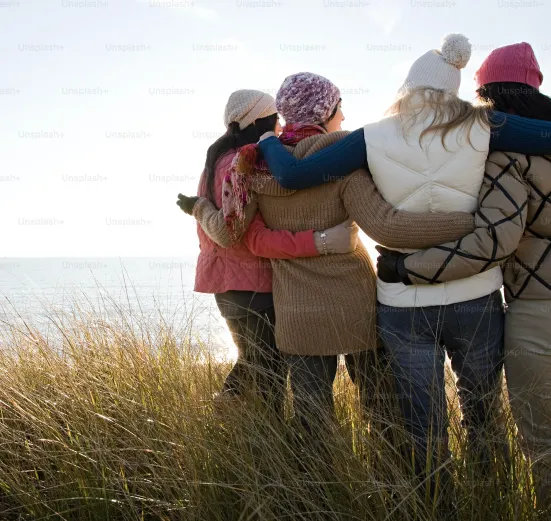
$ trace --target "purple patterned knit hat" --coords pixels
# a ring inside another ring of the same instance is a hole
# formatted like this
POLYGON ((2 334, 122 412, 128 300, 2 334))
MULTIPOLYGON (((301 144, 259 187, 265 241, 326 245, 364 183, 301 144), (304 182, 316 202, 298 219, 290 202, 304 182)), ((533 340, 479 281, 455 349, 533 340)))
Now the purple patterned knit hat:
POLYGON ((339 89, 325 77, 307 72, 301 72, 287 77, 282 84, 276 96, 276 106, 278 111, 285 120, 286 124, 299 123, 310 123, 319 124, 327 121, 335 109, 341 97, 339 89))

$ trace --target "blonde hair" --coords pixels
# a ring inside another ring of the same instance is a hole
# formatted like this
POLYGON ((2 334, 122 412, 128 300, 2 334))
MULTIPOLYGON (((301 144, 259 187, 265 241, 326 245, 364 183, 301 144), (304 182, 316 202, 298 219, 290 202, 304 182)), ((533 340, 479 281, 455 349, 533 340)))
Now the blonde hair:
POLYGON ((448 133, 461 126, 466 126, 468 142, 473 147, 470 136, 473 125, 477 123, 489 129, 490 125, 488 110, 490 108, 488 104, 480 103, 475 106, 469 102, 462 100, 452 93, 442 90, 422 87, 410 90, 404 90, 385 113, 390 116, 400 116, 404 136, 407 140, 407 133, 418 120, 419 115, 428 109, 433 117, 431 122, 422 132, 419 138, 420 147, 423 137, 429 133, 441 132, 441 144, 446 148, 444 141, 448 133), (424 100, 420 107, 414 106, 418 99, 424 100))

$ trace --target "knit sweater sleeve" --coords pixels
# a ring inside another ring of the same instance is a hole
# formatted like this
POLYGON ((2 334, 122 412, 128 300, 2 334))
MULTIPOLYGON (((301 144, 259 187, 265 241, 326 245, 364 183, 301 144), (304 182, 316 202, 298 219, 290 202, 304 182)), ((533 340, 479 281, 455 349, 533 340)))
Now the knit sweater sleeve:
POLYGON ((523 179, 518 161, 500 152, 493 152, 487 161, 484 181, 479 194, 479 209, 476 215, 476 228, 474 232, 457 241, 409 255, 405 259, 405 267, 409 278, 413 284, 426 284, 443 282, 467 277, 480 273, 504 262, 516 250, 523 235, 528 209, 529 189, 523 179))
POLYGON ((551 122, 521 117, 515 115, 498 112, 490 112, 490 118, 492 125, 490 144, 490 150, 516 152, 531 155, 546 155, 551 154, 551 122))
POLYGON ((341 178, 366 165, 366 150, 363 127, 349 134, 344 138, 314 154, 302 159, 296 159, 287 151, 282 143, 275 137, 267 138, 259 143, 260 148, 273 176, 282 187, 290 189, 303 189, 320 185, 341 178))
MULTIPOLYGON (((340 141, 320 151, 301 160, 294 158, 277 138, 271 137, 260 142, 259 146, 272 173, 282 187, 290 189, 301 189, 317 186, 347 175, 353 171, 365 166, 368 161, 363 128, 359 128, 340 141)), ((537 155, 551 154, 551 122, 531 119, 492 111, 489 115, 493 125, 489 146, 493 150, 507 150, 526 154, 537 155)))
POLYGON ((279 259, 288 259, 320 256, 315 243, 313 230, 294 233, 286 230, 272 230, 267 227, 260 213, 255 199, 247 205, 245 225, 242 232, 235 241, 231 238, 225 221, 222 209, 217 209, 212 202, 205 198, 200 198, 194 207, 193 214, 209 238, 223 248, 228 248, 242 239, 250 251, 255 255, 259 257, 279 259))
POLYGON ((358 170, 344 180, 341 196, 349 215, 371 239, 383 245, 393 248, 425 248, 439 244, 441 238, 446 237, 450 240, 456 240, 474 229, 474 218, 471 214, 459 212, 447 213, 414 213, 398 210, 385 200, 378 191, 371 175, 364 170, 358 170))
POLYGON ((219 211, 211 201, 203 197, 199 198, 194 207, 192 214, 196 219, 209 238, 223 248, 231 247, 242 239, 256 215, 258 211, 257 197, 253 196, 245 208, 245 220, 239 231, 234 238, 231 237, 221 208, 219 211))

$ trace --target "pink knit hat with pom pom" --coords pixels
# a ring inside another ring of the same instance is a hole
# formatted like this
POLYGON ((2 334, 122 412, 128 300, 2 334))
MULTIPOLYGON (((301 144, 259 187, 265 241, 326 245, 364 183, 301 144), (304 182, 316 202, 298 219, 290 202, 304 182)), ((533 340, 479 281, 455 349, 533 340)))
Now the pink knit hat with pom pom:
POLYGON ((543 76, 533 50, 531 46, 525 42, 502 47, 493 50, 484 61, 481 66, 475 74, 475 79, 477 88, 488 83, 503 82, 513 82, 527 84, 538 90, 543 80, 543 76))
POLYGON ((287 124, 300 122, 318 124, 326 122, 330 117, 337 106, 341 97, 339 89, 325 77, 307 72, 301 72, 287 77, 282 84, 276 96, 276 104, 278 111, 287 124))

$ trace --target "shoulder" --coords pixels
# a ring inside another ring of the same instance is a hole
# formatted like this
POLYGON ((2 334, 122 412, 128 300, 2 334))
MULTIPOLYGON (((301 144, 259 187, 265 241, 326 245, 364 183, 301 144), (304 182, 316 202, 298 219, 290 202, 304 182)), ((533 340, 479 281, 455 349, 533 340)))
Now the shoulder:
POLYGON ((232 162, 237 153, 237 150, 231 150, 218 158, 215 165, 215 173, 217 178, 222 178, 229 173, 231 168, 232 162))
POLYGON ((368 170, 362 168, 354 171, 348 175, 331 179, 331 181, 335 181, 340 183, 343 189, 350 186, 351 189, 353 185, 354 186, 359 188, 361 185, 361 190, 365 191, 366 186, 371 185, 375 186, 370 173, 368 170))
MULTIPOLYGON (((506 152, 492 152, 487 158, 485 170, 487 180, 496 180, 500 179, 506 174, 508 174, 516 179, 522 185, 526 188, 526 180, 533 168, 533 159, 538 159, 523 154, 506 152)), ((551 163, 549 164, 551 168, 551 163)))
POLYGON ((216 162, 216 167, 215 165, 216 170, 221 169, 225 169, 230 167, 232 162, 234 158, 237 153, 237 150, 230 150, 218 158, 216 162))
POLYGON ((551 176, 551 158, 540 156, 531 156, 519 153, 511 152, 492 152, 488 157, 486 164, 486 173, 492 177, 496 177, 506 171, 514 175, 519 175, 523 180, 535 172, 549 171, 551 176))
POLYGON ((524 156, 526 161, 526 165, 523 171, 524 178, 532 181, 541 188, 544 192, 548 192, 551 187, 551 156, 524 156))
POLYGON ((301 159, 313 154, 340 141, 349 135, 350 131, 339 131, 331 133, 315 135, 304 139, 297 144, 292 151, 293 154, 296 158, 301 159))
POLYGON ((364 125, 363 128, 364 132, 370 132, 378 129, 382 127, 393 127, 400 126, 400 116, 396 115, 392 115, 390 116, 386 116, 378 120, 364 125))
POLYGON ((496 151, 497 152, 491 152, 488 157, 486 163, 487 169, 494 173, 497 169, 501 171, 513 168, 523 170, 529 165, 529 159, 526 155, 517 153, 496 151))

